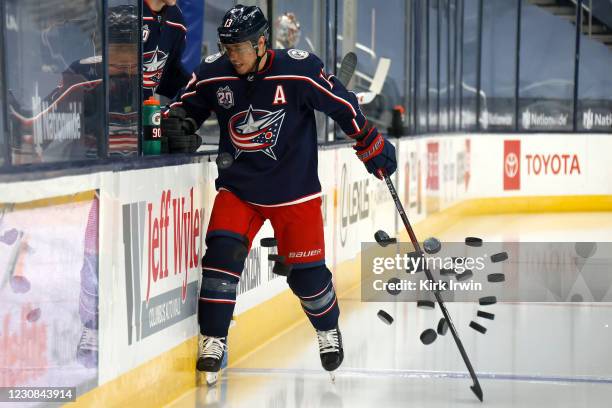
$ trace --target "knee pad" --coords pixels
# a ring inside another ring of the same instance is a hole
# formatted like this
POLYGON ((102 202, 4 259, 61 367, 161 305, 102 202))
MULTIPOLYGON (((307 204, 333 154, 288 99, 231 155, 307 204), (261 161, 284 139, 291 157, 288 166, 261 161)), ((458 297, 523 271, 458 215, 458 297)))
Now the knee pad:
POLYGON ((324 264, 313 268, 301 269, 293 270, 287 279, 289 286, 295 294, 299 297, 303 308, 306 313, 312 316, 322 315, 331 309, 336 302, 336 296, 332 282, 332 274, 324 264))
POLYGON ((244 241, 240 241, 239 239, 226 236, 216 236, 206 240, 207 248, 204 256, 202 260, 202 267, 206 266, 214 268, 228 269, 233 272, 241 273, 244 267, 244 263, 248 254, 248 249, 244 241))

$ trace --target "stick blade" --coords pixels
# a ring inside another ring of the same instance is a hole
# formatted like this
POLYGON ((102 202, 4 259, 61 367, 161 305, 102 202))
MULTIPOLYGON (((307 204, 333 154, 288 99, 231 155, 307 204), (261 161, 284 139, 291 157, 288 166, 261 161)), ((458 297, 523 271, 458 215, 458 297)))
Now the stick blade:
POLYGON ((357 55, 353 52, 348 52, 343 58, 341 62, 340 68, 338 72, 337 78, 346 88, 353 75, 356 68, 357 62, 357 55))
POLYGON ((481 402, 483 402, 483 392, 479 384, 480 383, 475 383, 474 385, 470 386, 471 389, 476 396, 479 400, 481 402))

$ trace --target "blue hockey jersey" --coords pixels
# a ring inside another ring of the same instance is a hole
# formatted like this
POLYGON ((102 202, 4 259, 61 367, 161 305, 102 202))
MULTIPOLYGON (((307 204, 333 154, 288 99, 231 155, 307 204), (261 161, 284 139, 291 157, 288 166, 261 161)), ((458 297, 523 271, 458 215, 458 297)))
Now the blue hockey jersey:
POLYGON ((164 6, 159 13, 152 11, 148 5, 147 1, 144 1, 142 34, 143 44, 143 82, 144 100, 155 92, 170 98, 175 97, 180 89, 185 86, 191 77, 191 73, 187 73, 181 62, 182 56, 185 46, 186 28, 181 11, 178 6, 164 6))
POLYGON ((180 101, 173 104, 184 108, 188 116, 194 118, 199 126, 214 110, 220 126, 219 153, 229 152, 234 158, 233 164, 225 170, 220 169, 216 185, 217 190, 223 188, 229 190, 245 201, 262 205, 283 204, 302 201, 319 196, 321 189, 317 169, 317 140, 314 110, 322 111, 334 119, 348 136, 356 136, 365 125, 366 120, 361 112, 355 95, 347 90, 335 77, 325 73, 322 63, 318 57, 305 51, 293 49, 285 50, 268 50, 268 60, 264 69, 256 74, 238 76, 226 55, 216 54, 207 57, 201 64, 197 78, 192 79, 180 101))
POLYGON ((326 74, 318 57, 305 51, 292 49, 288 50, 269 50, 265 69, 257 73, 239 77, 236 73, 227 56, 219 54, 209 56, 201 64, 197 77, 189 83, 186 91, 173 106, 182 106, 190 117, 194 118, 199 126, 214 111, 220 126, 219 153, 229 152, 234 158, 234 163, 227 169, 219 171, 219 177, 216 181, 217 190, 223 188, 232 192, 245 201, 262 205, 286 204, 303 201, 320 195, 321 187, 317 171, 317 134, 314 110, 322 111, 334 119, 348 136, 356 136, 365 125, 366 120, 359 108, 355 94, 349 91, 333 76, 326 74))

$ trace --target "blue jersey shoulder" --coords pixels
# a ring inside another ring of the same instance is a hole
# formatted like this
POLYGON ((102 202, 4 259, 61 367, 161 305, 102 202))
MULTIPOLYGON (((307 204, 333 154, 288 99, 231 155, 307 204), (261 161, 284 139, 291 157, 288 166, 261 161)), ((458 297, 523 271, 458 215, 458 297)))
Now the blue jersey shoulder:
POLYGON ((230 62, 226 55, 217 52, 217 53, 209 55, 202 59, 200 66, 198 75, 200 79, 204 79, 209 78, 223 76, 235 76, 237 75, 230 62))
POLYGON ((274 64, 283 71, 283 74, 292 75, 306 75, 308 76, 317 75, 323 67, 323 64, 319 57, 312 53, 303 50, 295 49, 274 49, 275 57, 274 64))

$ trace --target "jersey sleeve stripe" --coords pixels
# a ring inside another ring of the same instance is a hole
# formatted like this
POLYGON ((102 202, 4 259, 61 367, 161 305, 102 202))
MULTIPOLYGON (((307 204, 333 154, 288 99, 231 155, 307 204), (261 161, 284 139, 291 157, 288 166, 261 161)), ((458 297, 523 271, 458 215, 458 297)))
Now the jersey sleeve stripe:
POLYGON ((169 20, 166 20, 165 23, 173 27, 179 28, 185 32, 187 32, 187 28, 183 25, 179 23, 173 22, 169 20))
POLYGON ((196 87, 199 86, 214 82, 226 80, 239 80, 239 78, 234 76, 223 76, 221 77, 214 77, 203 80, 197 82, 196 87))
POLYGON ((188 89, 196 82, 197 78, 196 74, 194 73, 192 73, 192 76, 186 87, 186 89, 188 89))
POLYGON ((309 82, 324 93, 339 102, 347 106, 350 110, 353 116, 356 118, 357 114, 354 108, 349 102, 342 98, 334 94, 319 84, 311 78, 305 76, 289 75, 279 75, 277 76, 270 76, 265 78, 265 80, 285 79, 288 80, 301 80, 309 82))
POLYGON ((186 93, 181 96, 181 100, 194 95, 198 92, 197 91, 194 91, 186 93))

